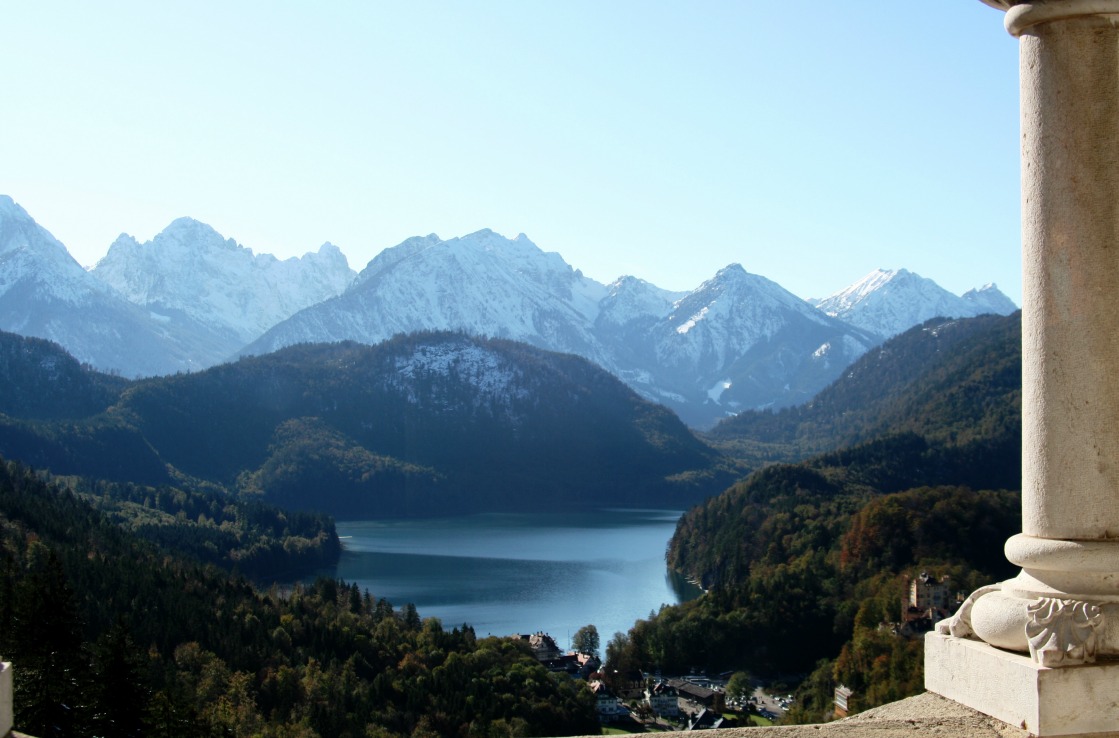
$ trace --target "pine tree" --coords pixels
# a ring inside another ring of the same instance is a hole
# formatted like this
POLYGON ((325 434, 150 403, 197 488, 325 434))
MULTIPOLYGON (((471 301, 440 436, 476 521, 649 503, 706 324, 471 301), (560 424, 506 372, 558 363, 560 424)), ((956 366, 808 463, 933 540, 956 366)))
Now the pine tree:
POLYGON ((88 707, 85 702, 86 688, 89 682, 89 662, 82 640, 82 629, 75 598, 56 553, 36 541, 28 547, 29 570, 15 587, 13 615, 12 661, 16 664, 14 690, 16 724, 29 733, 44 738, 88 735, 88 707))
POLYGON ((149 693, 144 683, 143 670, 143 658, 135 646, 124 623, 119 621, 98 639, 94 647, 93 671, 95 678, 93 719, 94 735, 99 736, 129 738, 144 735, 149 693))

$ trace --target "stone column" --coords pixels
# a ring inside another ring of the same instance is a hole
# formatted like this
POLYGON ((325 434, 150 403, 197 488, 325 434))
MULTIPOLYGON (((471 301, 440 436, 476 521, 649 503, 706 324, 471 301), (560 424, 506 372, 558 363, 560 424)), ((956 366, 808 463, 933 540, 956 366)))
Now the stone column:
POLYGON ((7 736, 13 727, 13 688, 11 663, 0 661, 0 737, 7 736))
POLYGON ((1119 706, 1111 696, 1119 681, 1119 585, 1119 319, 1115 316, 1119 277, 1119 0, 982 0, 1006 11, 1005 26, 1020 42, 1023 232, 1023 531, 1006 542, 1006 557, 1023 569, 1015 579, 976 591, 953 620, 926 640, 926 687, 1042 736, 1119 731, 1119 706))

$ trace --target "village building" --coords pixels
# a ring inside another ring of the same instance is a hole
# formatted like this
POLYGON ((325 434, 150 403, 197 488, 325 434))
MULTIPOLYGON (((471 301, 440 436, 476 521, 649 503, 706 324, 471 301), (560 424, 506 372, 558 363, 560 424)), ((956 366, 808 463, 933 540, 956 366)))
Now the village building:
POLYGON ((834 694, 834 716, 837 718, 843 718, 849 716, 851 705, 851 699, 853 692, 851 689, 840 683, 835 689, 834 694))
POLYGON ((724 709, 724 694, 682 679, 669 679, 667 684, 677 690, 679 697, 700 706, 720 711, 724 709))
POLYGON ((595 656, 571 651, 565 653, 561 651, 553 638, 546 633, 539 632, 532 634, 521 634, 510 637, 527 643, 538 661, 550 671, 556 673, 564 673, 576 678, 589 679, 601 665, 601 661, 595 656))
POLYGON ((901 600, 901 617, 897 631, 899 635, 912 637, 921 635, 933 629, 938 622, 951 616, 959 606, 962 596, 958 598, 951 586, 950 579, 946 575, 938 580, 923 571, 919 576, 909 580, 906 596, 901 600))
POLYGON ((629 711, 624 705, 621 698, 602 681, 595 680, 587 683, 596 700, 596 711, 600 722, 607 723, 614 722, 628 715, 629 711))
POLYGON ((654 714, 660 717, 676 718, 680 716, 679 701, 679 693, 675 688, 664 682, 658 682, 646 688, 645 693, 645 700, 654 714))
POLYGON ((514 637, 522 641, 527 642, 533 653, 538 660, 542 662, 553 660, 561 658, 564 654, 550 635, 542 632, 538 632, 533 634, 522 634, 514 637))

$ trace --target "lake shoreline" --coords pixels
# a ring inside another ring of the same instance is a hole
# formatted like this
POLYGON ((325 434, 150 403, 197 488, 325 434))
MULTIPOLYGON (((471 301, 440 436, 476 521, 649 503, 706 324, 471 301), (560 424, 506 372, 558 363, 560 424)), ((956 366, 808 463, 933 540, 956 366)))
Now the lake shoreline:
POLYGON ((598 508, 557 513, 483 513, 447 517, 335 521, 344 548, 337 567, 318 573, 351 582, 398 607, 413 603, 422 617, 437 617, 446 628, 470 625, 479 636, 548 632, 561 644, 582 625, 595 624, 606 640, 615 632, 627 632, 637 620, 659 610, 663 604, 675 604, 703 593, 678 574, 668 571, 663 555, 682 510, 631 508, 598 508))

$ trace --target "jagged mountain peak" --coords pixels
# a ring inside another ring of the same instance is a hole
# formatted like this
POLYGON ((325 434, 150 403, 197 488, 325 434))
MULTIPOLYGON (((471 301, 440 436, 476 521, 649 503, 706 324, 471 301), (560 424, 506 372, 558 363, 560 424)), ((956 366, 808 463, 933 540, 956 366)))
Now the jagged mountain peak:
POLYGON ((125 249, 136 248, 140 247, 140 243, 135 237, 128 233, 122 232, 112 243, 110 246, 109 251, 116 249, 125 249))
POLYGON ((332 257, 339 256, 346 258, 340 247, 328 241, 323 243, 315 253, 322 255, 327 255, 332 257))
POLYGON ((707 302, 713 303, 721 298, 725 301, 740 302, 756 305, 769 304, 790 309, 814 320, 818 318, 811 309, 807 309, 805 302, 775 282, 763 276, 748 272, 741 264, 733 263, 719 270, 714 277, 704 283, 677 303, 677 308, 687 310, 699 303, 707 302))
POLYGON ((271 254, 257 254, 199 220, 179 217, 148 242, 142 244, 130 236, 121 235, 94 269, 93 274, 131 301, 173 321, 182 314, 214 332, 213 354, 204 358, 206 365, 226 359, 240 347, 300 309, 337 295, 349 286, 354 276, 339 248, 327 243, 316 252, 281 261, 271 254))
POLYGON ((939 286, 935 281, 904 269, 887 270, 877 269, 848 287, 812 304, 819 310, 883 337, 894 336, 933 317, 972 317, 985 313, 1009 314, 1017 308, 996 288, 970 292, 964 297, 957 296, 939 286))
POLYGON ((176 371, 192 367, 186 331, 170 334, 164 325, 126 300, 75 261, 65 247, 9 197, 0 206, 0 329, 26 336, 45 338, 61 345, 82 362, 132 376, 176 371))
POLYGON ((980 287, 969 290, 962 295, 962 299, 975 305, 981 310, 995 314, 1008 315, 1018 309, 1013 301, 998 289, 997 285, 993 283, 988 283, 980 287))
POLYGON ((544 251, 523 233, 512 239, 506 237, 490 229, 486 228, 467 235, 445 240, 442 245, 455 252, 479 252, 498 255, 506 259, 516 259, 522 262, 528 261, 536 264, 542 260, 551 267, 566 271, 574 271, 558 253, 544 251))
POLYGON ((175 219, 159 234, 168 239, 172 238, 178 241, 193 240, 202 240, 226 243, 231 242, 231 239, 226 239, 208 224, 190 217, 184 216, 175 219))
POLYGON ((913 286, 936 286, 935 283, 903 268, 899 269, 887 269, 877 268, 851 285, 827 297, 813 301, 818 305, 827 304, 826 312, 836 318, 847 308, 890 285, 896 288, 902 285, 913 286))
POLYGON ((662 318, 669 314, 678 300, 684 297, 686 293, 664 290, 642 279, 632 276, 622 276, 607 286, 607 295, 601 300, 597 326, 606 328, 622 326, 637 320, 645 323, 662 318))
POLYGON ((31 219, 25 210, 8 195, 0 194, 0 217, 8 218, 31 219))
POLYGON ((85 290, 99 291, 96 286, 85 279, 86 272, 69 253, 63 244, 31 217, 24 208, 7 195, 0 195, 0 256, 4 259, 5 273, 0 273, 0 294, 9 290, 16 282, 28 279, 38 283, 46 293, 71 301, 77 300, 85 290))
POLYGON ((718 281, 736 279, 741 279, 749 276, 749 272, 739 263, 731 263, 716 272, 714 281, 718 281))
POLYGON ((246 354, 262 353, 305 340, 356 340, 373 344, 397 334, 430 330, 449 330, 516 339, 559 350, 570 351, 601 359, 602 353, 590 330, 607 288, 584 277, 554 253, 545 253, 523 234, 511 240, 488 228, 465 235, 444 240, 435 235, 411 238, 378 254, 366 267, 343 296, 293 316, 244 349, 246 354))
MULTIPOLYGON (((464 294, 465 300, 490 299, 498 284, 504 284, 503 290, 520 290, 527 282, 536 285, 533 289, 556 295, 566 300, 573 299, 572 291, 581 285, 585 287, 592 282, 565 262, 557 252, 544 252, 523 233, 513 240, 486 228, 463 236, 442 240, 435 234, 411 238, 378 254, 366 267, 354 282, 351 291, 381 289, 385 279, 400 280, 410 276, 419 279, 423 276, 416 271, 427 274, 426 281, 431 281, 441 274, 441 279, 462 283, 476 284, 485 294, 464 294)), ((605 287, 594 282, 589 288, 596 302, 605 294, 605 287)), ((458 328, 467 326, 445 325, 431 328, 458 328)), ((584 303, 580 309, 585 312, 589 307, 584 303)))
POLYGON ((425 236, 417 236, 411 237, 395 246, 384 249, 372 259, 358 275, 353 284, 352 289, 364 284, 378 275, 401 261, 415 256, 444 242, 437 234, 432 233, 425 236))

